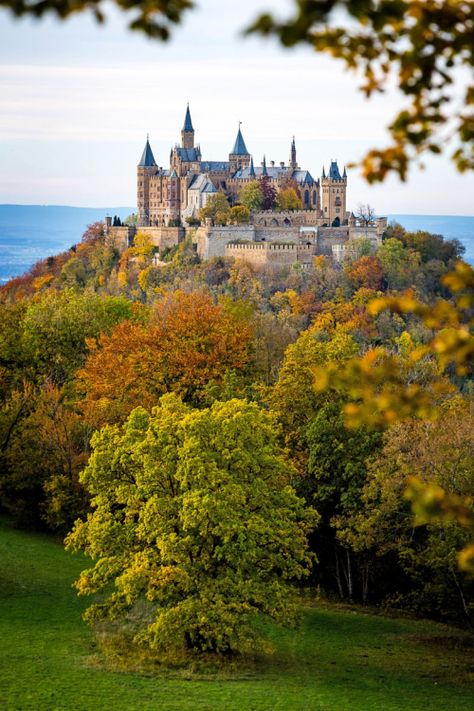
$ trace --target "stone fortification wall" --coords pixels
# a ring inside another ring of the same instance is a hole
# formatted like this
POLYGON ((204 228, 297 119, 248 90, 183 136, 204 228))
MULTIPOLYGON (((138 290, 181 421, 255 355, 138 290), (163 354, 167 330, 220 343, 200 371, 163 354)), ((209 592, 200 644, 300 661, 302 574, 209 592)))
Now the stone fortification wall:
POLYGON ((106 224, 105 231, 105 243, 107 246, 111 246, 118 250, 120 253, 126 250, 130 245, 132 243, 136 228, 128 226, 112 227, 106 224))
POLYGON ((312 264, 314 253, 314 249, 313 245, 281 244, 265 243, 229 243, 226 247, 225 256, 232 257, 237 260, 248 262, 258 269, 271 268, 279 268, 288 267, 298 262, 305 268, 309 268, 312 264))
POLYGON ((144 233, 150 236, 152 244, 159 248, 160 251, 166 248, 175 246, 184 239, 185 231, 182 227, 146 227, 126 226, 114 227, 106 224, 105 231, 105 243, 114 247, 120 252, 124 251, 133 244, 133 240, 137 232, 144 233))
POLYGON ((255 242, 255 229, 253 225, 211 226, 205 225, 196 230, 193 240, 197 246, 197 250, 199 257, 203 260, 209 259, 213 257, 221 257, 225 256, 226 246, 229 242, 240 240, 245 240, 251 242, 255 242))
POLYGON ((269 210, 267 211, 260 211, 253 213, 252 218, 253 222, 258 228, 267 227, 283 227, 313 225, 316 226, 324 222, 324 218, 320 218, 320 213, 316 210, 301 210, 277 212, 269 210))
POLYGON ((284 242, 298 244, 300 237, 300 232, 299 227, 276 227, 272 226, 264 227, 260 227, 256 224, 255 229, 255 237, 256 241, 277 242, 284 242))

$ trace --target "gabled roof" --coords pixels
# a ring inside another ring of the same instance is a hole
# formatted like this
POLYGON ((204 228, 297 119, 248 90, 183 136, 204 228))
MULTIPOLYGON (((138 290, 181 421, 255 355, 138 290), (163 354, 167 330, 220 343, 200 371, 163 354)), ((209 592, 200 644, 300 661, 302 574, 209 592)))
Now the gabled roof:
POLYGON ((153 167, 157 166, 153 154, 148 138, 147 139, 146 144, 139 163, 137 167, 153 167))
POLYGON ((239 125, 237 136, 231 154, 236 155, 249 155, 239 125))
POLYGON ((174 167, 170 175, 171 178, 177 178, 178 176, 176 171, 174 167))
POLYGON ((188 103, 183 127, 183 131, 194 131, 193 127, 190 112, 189 105, 188 103))
POLYGON ((292 174, 292 178, 301 184, 311 184, 315 182, 308 170, 295 170, 292 174))
POLYGON ((190 190, 196 190, 202 193, 213 193, 218 192, 207 174, 199 174, 194 176, 193 177, 188 188, 190 190))

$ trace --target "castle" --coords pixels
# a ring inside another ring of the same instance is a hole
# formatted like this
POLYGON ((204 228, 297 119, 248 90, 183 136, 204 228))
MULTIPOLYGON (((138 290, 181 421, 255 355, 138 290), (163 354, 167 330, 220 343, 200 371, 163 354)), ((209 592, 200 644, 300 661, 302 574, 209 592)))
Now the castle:
POLYGON ((157 166, 148 138, 137 168, 137 192, 138 226, 167 226, 185 222, 186 218, 196 217, 209 198, 218 191, 226 194, 232 203, 237 201, 241 188, 250 181, 266 176, 277 191, 289 181, 298 186, 304 210, 315 210, 319 219, 327 226, 338 226, 347 221, 346 208, 347 175, 345 168, 341 176, 337 162, 333 161, 326 176, 324 169, 320 180, 315 180, 309 171, 300 168, 297 159, 295 138, 291 143, 288 165, 281 161, 277 166, 273 160, 268 166, 264 157, 260 166, 255 167, 253 158, 248 151, 239 125, 233 147, 226 161, 210 161, 202 159, 200 146, 195 144, 195 133, 188 104, 181 134, 181 144, 173 147, 170 153, 170 166, 168 170, 157 166))
POLYGON ((370 224, 360 224, 346 208, 347 176, 345 167, 341 175, 337 162, 332 160, 327 175, 324 167, 320 178, 314 179, 310 172, 298 165, 295 138, 291 140, 288 164, 263 161, 257 166, 248 150, 239 124, 233 147, 226 161, 203 160, 200 146, 195 141, 195 133, 188 104, 181 133, 181 142, 171 149, 169 169, 157 165, 148 137, 137 170, 137 227, 112 226, 110 218, 106 218, 106 239, 122 250, 129 246, 137 230, 147 233, 159 251, 177 244, 184 238, 187 224, 198 223, 200 211, 216 193, 223 193, 231 205, 238 202, 241 188, 252 181, 265 179, 277 192, 288 186, 294 187, 301 198, 301 209, 284 211, 270 210, 253 210, 248 225, 214 225, 208 220, 192 233, 200 258, 207 259, 216 256, 230 256, 248 261, 259 267, 271 265, 278 267, 298 262, 305 268, 311 267, 315 254, 329 254, 339 260, 344 256, 345 244, 354 238, 363 237, 379 242, 387 220, 382 217, 370 224))

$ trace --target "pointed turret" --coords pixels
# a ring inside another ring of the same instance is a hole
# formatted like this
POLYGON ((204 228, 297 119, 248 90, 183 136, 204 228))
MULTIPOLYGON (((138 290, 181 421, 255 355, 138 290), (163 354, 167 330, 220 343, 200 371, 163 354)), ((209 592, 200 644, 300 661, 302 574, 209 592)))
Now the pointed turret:
POLYGON ((337 161, 331 161, 329 172, 329 177, 335 180, 342 180, 339 170, 338 166, 337 161))
POLYGON ((189 103, 188 102, 187 107, 183 128, 182 130, 185 131, 194 131, 194 129, 192 123, 190 111, 189 107, 189 103))
POLYGON ((262 176, 266 176, 268 175, 266 163, 266 158, 264 154, 263 158, 262 167, 262 176))
POLYGON ((153 167, 157 166, 153 154, 149 141, 148 136, 146 142, 138 167, 153 167))
POLYGON ((250 165, 250 171, 249 173, 250 177, 255 178, 255 172, 254 167, 253 158, 251 158, 250 165))
POLYGON ((242 135, 240 127, 240 122, 239 124, 238 133, 235 141, 233 149, 230 155, 241 156, 245 156, 249 155, 242 135))
POLYGON ((241 122, 239 122, 238 132, 231 152, 229 155, 229 169, 231 174, 234 174, 248 167, 250 163, 250 155, 247 150, 240 127, 241 122))
POLYGON ((343 179, 347 178, 346 167, 347 166, 344 166, 343 177, 343 179))
POLYGON ((326 178, 325 168, 323 164, 322 171, 322 178, 326 178))
POLYGON ((191 118, 189 103, 187 106, 183 128, 181 132, 181 142, 182 148, 189 149, 187 150, 194 148, 194 130, 191 118))

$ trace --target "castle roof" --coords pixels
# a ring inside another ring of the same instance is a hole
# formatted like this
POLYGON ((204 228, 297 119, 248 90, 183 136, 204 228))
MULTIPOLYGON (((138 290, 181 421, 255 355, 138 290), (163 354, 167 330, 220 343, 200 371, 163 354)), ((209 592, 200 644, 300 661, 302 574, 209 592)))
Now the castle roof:
POLYGON ((216 193, 217 191, 214 185, 207 174, 198 174, 193 177, 188 187, 189 190, 196 190, 200 193, 216 193))
POLYGON ((180 146, 176 146, 174 150, 176 151, 180 158, 184 162, 195 162, 200 160, 200 148, 184 148, 180 146))
POLYGON ((139 163, 137 167, 153 167, 157 166, 153 154, 151 147, 149 143, 148 136, 147 138, 146 144, 139 163))
POLYGON ((227 172, 229 168, 229 161, 205 161, 201 163, 201 170, 208 172, 227 172))
MULTIPOLYGON (((259 177, 263 175, 267 175, 273 179, 278 179, 279 177, 288 176, 288 167, 272 167, 265 166, 265 173, 263 167, 254 167, 252 162, 250 166, 237 171, 233 177, 237 179, 245 179, 259 177)), ((308 170, 295 170, 290 172, 289 176, 302 185, 316 183, 308 170)))
POLYGON ((249 155, 239 125, 237 136, 231 154, 236 155, 249 155))
POLYGON ((342 178, 340 174, 339 169, 337 163, 337 161, 331 161, 331 163, 328 176, 333 179, 341 180, 342 178))
POLYGON ((189 105, 188 103, 183 127, 183 131, 194 131, 193 127, 190 112, 189 105))

